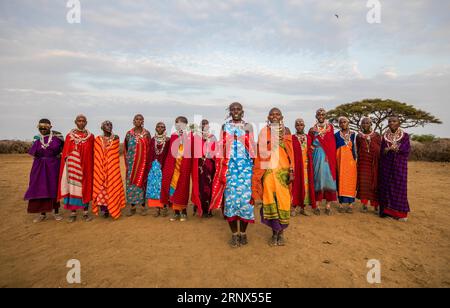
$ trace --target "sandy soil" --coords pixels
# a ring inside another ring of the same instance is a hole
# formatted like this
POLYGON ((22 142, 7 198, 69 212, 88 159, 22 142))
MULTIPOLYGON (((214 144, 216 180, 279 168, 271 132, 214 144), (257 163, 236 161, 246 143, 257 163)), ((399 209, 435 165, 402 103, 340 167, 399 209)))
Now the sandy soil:
POLYGON ((430 163, 411 163, 409 185, 412 211, 409 223, 400 223, 390 219, 381 219, 370 213, 339 214, 329 217, 294 217, 287 233, 288 246, 271 248, 266 244, 272 231, 259 223, 248 228, 250 246, 233 250, 227 244, 230 234, 226 223, 219 213, 212 219, 204 220, 191 216, 187 223, 170 223, 167 218, 147 216, 123 217, 116 222, 99 218, 87 224, 79 220, 73 224, 51 220, 33 225, 33 216, 26 213, 27 203, 22 199, 28 183, 28 174, 32 161, 27 155, 0 155, 0 164, 0 287, 73 287, 66 282, 66 261, 77 258, 81 263, 81 287, 450 287, 450 195, 447 191, 450 187, 450 164, 430 163), (365 266, 369 259, 380 259, 382 270, 382 285, 370 285, 365 278, 369 269, 365 266))

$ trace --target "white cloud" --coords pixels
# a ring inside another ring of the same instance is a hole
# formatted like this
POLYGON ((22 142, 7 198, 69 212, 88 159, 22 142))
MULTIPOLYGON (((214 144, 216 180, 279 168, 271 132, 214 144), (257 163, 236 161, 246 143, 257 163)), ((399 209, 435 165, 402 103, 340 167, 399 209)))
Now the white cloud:
MULTIPOLYGON (((61 130, 69 130, 74 115, 81 112, 91 115, 90 124, 94 125, 105 118, 116 120, 118 131, 126 130, 134 113, 141 112, 149 115, 148 125, 161 119, 170 122, 177 112, 191 116, 199 111, 213 120, 223 121, 225 106, 236 99, 243 102, 252 121, 264 120, 267 110, 273 105, 282 106, 291 122, 300 115, 312 123, 313 113, 320 105, 330 108, 338 104, 370 97, 391 98, 411 103, 444 117, 449 116, 443 108, 443 98, 449 95, 450 58, 448 3, 439 1, 382 1, 382 24, 370 26, 365 19, 367 9, 363 0, 307 1, 234 0, 162 1, 104 1, 100 0, 82 1, 82 23, 71 25, 65 21, 66 8, 63 1, 38 0, 32 1, 0 1, 0 105, 4 111, 0 114, 1 138, 24 138, 34 133, 35 121, 41 117, 53 117, 61 130), (17 117, 25 124, 13 129, 17 117)), ((434 126, 424 130, 443 135, 449 126, 445 123, 440 129, 434 126)))

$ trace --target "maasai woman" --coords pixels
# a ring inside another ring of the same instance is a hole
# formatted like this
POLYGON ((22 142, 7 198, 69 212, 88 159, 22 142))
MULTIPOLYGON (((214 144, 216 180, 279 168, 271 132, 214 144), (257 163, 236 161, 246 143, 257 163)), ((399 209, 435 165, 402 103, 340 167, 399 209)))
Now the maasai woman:
POLYGON ((84 210, 83 217, 84 221, 88 222, 92 220, 88 212, 89 203, 92 199, 93 181, 93 171, 94 161, 93 157, 94 147, 94 136, 86 129, 87 119, 84 115, 77 115, 75 122, 77 128, 70 131, 66 138, 61 160, 60 177, 58 199, 64 199, 65 208, 72 211, 69 222, 75 222, 77 215, 76 210, 84 210))
POLYGON ((340 131, 335 134, 336 142, 337 182, 339 203, 339 207, 338 211, 341 213, 347 212, 348 213, 353 213, 353 203, 355 203, 357 179, 357 164, 356 141, 356 133, 352 132, 349 127, 349 120, 345 117, 340 117, 338 122, 339 122, 340 131), (348 204, 347 208, 343 208, 345 204, 348 204))
POLYGON ((246 230, 249 223, 254 223, 255 218, 253 205, 251 203, 252 187, 253 160, 255 148, 253 130, 251 125, 243 121, 244 110, 240 103, 233 103, 228 107, 230 120, 223 125, 221 135, 221 139, 217 145, 216 160, 216 173, 213 182, 213 190, 210 210, 221 208, 224 200, 224 214, 230 226, 232 233, 231 246, 235 247, 248 244, 246 230), (240 236, 238 232, 238 221, 240 224, 240 236))
POLYGON ((315 210, 317 207, 315 199, 314 180, 314 174, 312 154, 312 140, 310 136, 304 133, 305 123, 303 119, 297 119, 295 123, 296 134, 292 136, 292 140, 294 155, 294 181, 292 185, 292 205, 291 216, 296 216, 296 208, 300 208, 300 215, 308 216, 305 210, 305 205, 310 205, 315 213, 318 213, 315 210))
POLYGON ((272 108, 269 113, 267 126, 263 128, 259 135, 258 140, 257 155, 255 161, 253 173, 252 197, 254 201, 259 203, 262 199, 261 216, 261 222, 272 229, 272 237, 268 244, 271 246, 285 246, 284 234, 284 230, 288 227, 291 207, 291 198, 290 185, 294 178, 294 157, 292 145, 292 137, 290 131, 284 126, 282 112, 277 108, 272 108))
POLYGON ((188 129, 188 118, 181 116, 176 118, 175 122, 176 132, 171 137, 169 146, 170 152, 166 159, 163 171, 160 202, 164 204, 170 204, 174 212, 169 221, 176 221, 185 222, 187 219, 187 206, 189 201, 192 164, 192 148, 193 138, 192 134, 188 129))
POLYGON ((357 137, 357 142, 358 162, 357 160, 358 170, 357 199, 360 199, 363 205, 363 212, 368 212, 368 204, 374 207, 376 213, 378 214, 378 199, 377 195, 378 189, 378 174, 380 153, 381 141, 381 136, 372 130, 372 120, 368 117, 364 117, 361 123, 361 131, 357 137))
POLYGON ((209 209, 212 195, 212 184, 215 172, 215 157, 214 153, 215 149, 216 138, 209 130, 209 121, 205 119, 201 123, 201 136, 194 136, 194 155, 192 175, 193 189, 191 199, 194 206, 194 216, 198 212, 199 216, 206 218, 212 217, 212 213, 209 209))
MULTIPOLYGON (((331 216, 331 202, 336 201, 337 200, 336 189, 336 144, 333 126, 325 119, 326 115, 326 111, 322 108, 316 112, 317 123, 310 130, 309 135, 312 140, 313 152, 314 180, 314 185, 315 189, 317 206, 325 199, 327 201, 326 208, 326 214, 331 216)), ((318 214, 320 214, 319 206, 315 211, 318 214)))
POLYGON ((407 194, 408 164, 408 159, 410 151, 410 140, 409 135, 400 128, 400 121, 398 116, 391 116, 388 123, 389 127, 383 137, 381 148, 380 170, 379 179, 379 191, 378 196, 380 204, 380 216, 388 215, 406 223, 408 214, 410 210, 407 194))
POLYGON ((64 137, 59 133, 52 130, 51 122, 47 119, 41 119, 38 125, 39 135, 35 136, 32 146, 28 153, 34 158, 32 168, 30 174, 29 186, 24 198, 26 200, 28 200, 28 213, 39 213, 40 215, 34 219, 34 223, 42 222, 47 218, 46 213, 54 211, 54 217, 58 222, 64 218, 59 214, 60 203, 57 201, 58 181, 60 166, 60 158, 64 143, 64 137))
POLYGON ((126 172, 126 199, 130 206, 127 216, 132 216, 136 214, 136 205, 141 205, 142 210, 140 215, 145 216, 147 215, 147 208, 145 204, 145 195, 147 184, 147 180, 150 167, 149 157, 151 134, 144 127, 144 118, 140 113, 134 117, 133 123, 134 128, 127 132, 124 143, 126 172))
POLYGON ((97 136, 95 140, 94 149, 94 182, 93 197, 92 212, 98 216, 99 207, 103 217, 108 218, 110 214, 113 219, 118 219, 121 215, 121 210, 126 206, 124 189, 120 171, 119 149, 120 141, 118 136, 112 133, 113 126, 110 121, 104 121, 101 126, 103 132, 103 136, 97 136))
POLYGON ((160 202, 161 193, 162 173, 165 161, 169 152, 169 144, 170 140, 167 136, 166 131, 166 126, 163 122, 156 123, 155 132, 155 136, 151 139, 150 146, 150 155, 149 160, 151 167, 148 177, 146 195, 148 207, 155 208, 154 217, 162 216, 167 217, 167 205, 160 202))

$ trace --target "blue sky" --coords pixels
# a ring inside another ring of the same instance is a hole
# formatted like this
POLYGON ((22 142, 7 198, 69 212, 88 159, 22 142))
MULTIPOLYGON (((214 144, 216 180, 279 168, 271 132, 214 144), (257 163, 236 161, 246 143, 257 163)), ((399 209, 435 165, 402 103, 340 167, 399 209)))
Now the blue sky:
POLYGON ((331 108, 341 104, 368 98, 389 98, 409 103, 437 115, 444 121, 444 125, 434 125, 412 131, 416 133, 430 133, 448 137, 450 108, 445 108, 450 92, 450 2, 437 0, 381 1, 381 24, 368 24, 366 0, 304 1, 289 0, 169 1, 81 0, 81 24, 69 24, 66 19, 68 9, 65 0, 22 0, 16 1, 0 0, 0 139, 12 138, 29 139, 35 133, 36 121, 43 117, 51 118, 55 129, 65 132, 71 128, 76 114, 83 113, 88 116, 89 128, 99 134, 99 123, 107 119, 113 121, 116 133, 123 137, 136 113, 144 114, 147 126, 152 132, 156 121, 164 120, 170 127, 176 115, 185 115, 192 121, 201 115, 217 123, 223 122, 227 105, 235 100, 243 103, 248 122, 263 123, 271 106, 281 107, 290 128, 297 117, 304 117, 309 127, 314 121, 314 111, 320 107, 331 108))

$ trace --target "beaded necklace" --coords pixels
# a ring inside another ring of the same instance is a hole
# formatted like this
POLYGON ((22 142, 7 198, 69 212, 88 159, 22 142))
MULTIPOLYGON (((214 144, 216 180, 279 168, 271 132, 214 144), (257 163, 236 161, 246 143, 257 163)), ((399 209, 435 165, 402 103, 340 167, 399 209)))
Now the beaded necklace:
POLYGON ((50 133, 48 136, 48 139, 46 144, 45 141, 45 136, 41 134, 40 133, 40 138, 41 148, 46 149, 47 149, 52 141, 53 137, 53 133, 51 130, 50 133))
POLYGON ((399 127, 395 133, 394 133, 390 130, 392 129, 388 129, 384 135, 385 140, 390 144, 395 147, 399 145, 398 144, 402 139, 404 135, 404 131, 400 128, 399 127))
POLYGON ((367 145, 367 153, 370 153, 370 147, 372 138, 374 134, 374 132, 371 132, 368 134, 363 133, 365 132, 361 132, 360 131, 359 136, 364 139, 367 145))
POLYGON ((339 131, 341 137, 344 141, 347 147, 351 141, 351 135, 352 133, 349 129, 347 133, 343 133, 342 129, 340 132, 339 131))
POLYGON ((69 134, 71 138, 75 143, 77 145, 85 142, 91 137, 91 133, 86 129, 82 131, 77 129, 72 129, 69 134), (81 132, 86 134, 86 136, 84 137, 79 136, 76 132, 81 132))
POLYGON ((316 133, 320 136, 319 137, 323 139, 324 138, 326 134, 330 132, 330 127, 327 120, 325 120, 324 123, 320 124, 321 123, 316 123, 313 129, 315 133, 316 133))
POLYGON ((307 135, 303 133, 301 134, 296 133, 296 135, 295 135, 302 146, 307 142, 307 135))
POLYGON ((111 147, 112 142, 115 138, 115 135, 111 133, 111 136, 107 137, 106 136, 102 136, 102 139, 103 147, 106 151, 107 150, 111 147))
POLYGON ((155 152, 157 156, 158 156, 163 153, 167 141, 166 134, 167 133, 164 133, 160 135, 158 134, 155 135, 155 152), (160 148, 157 147, 160 146, 160 148))

